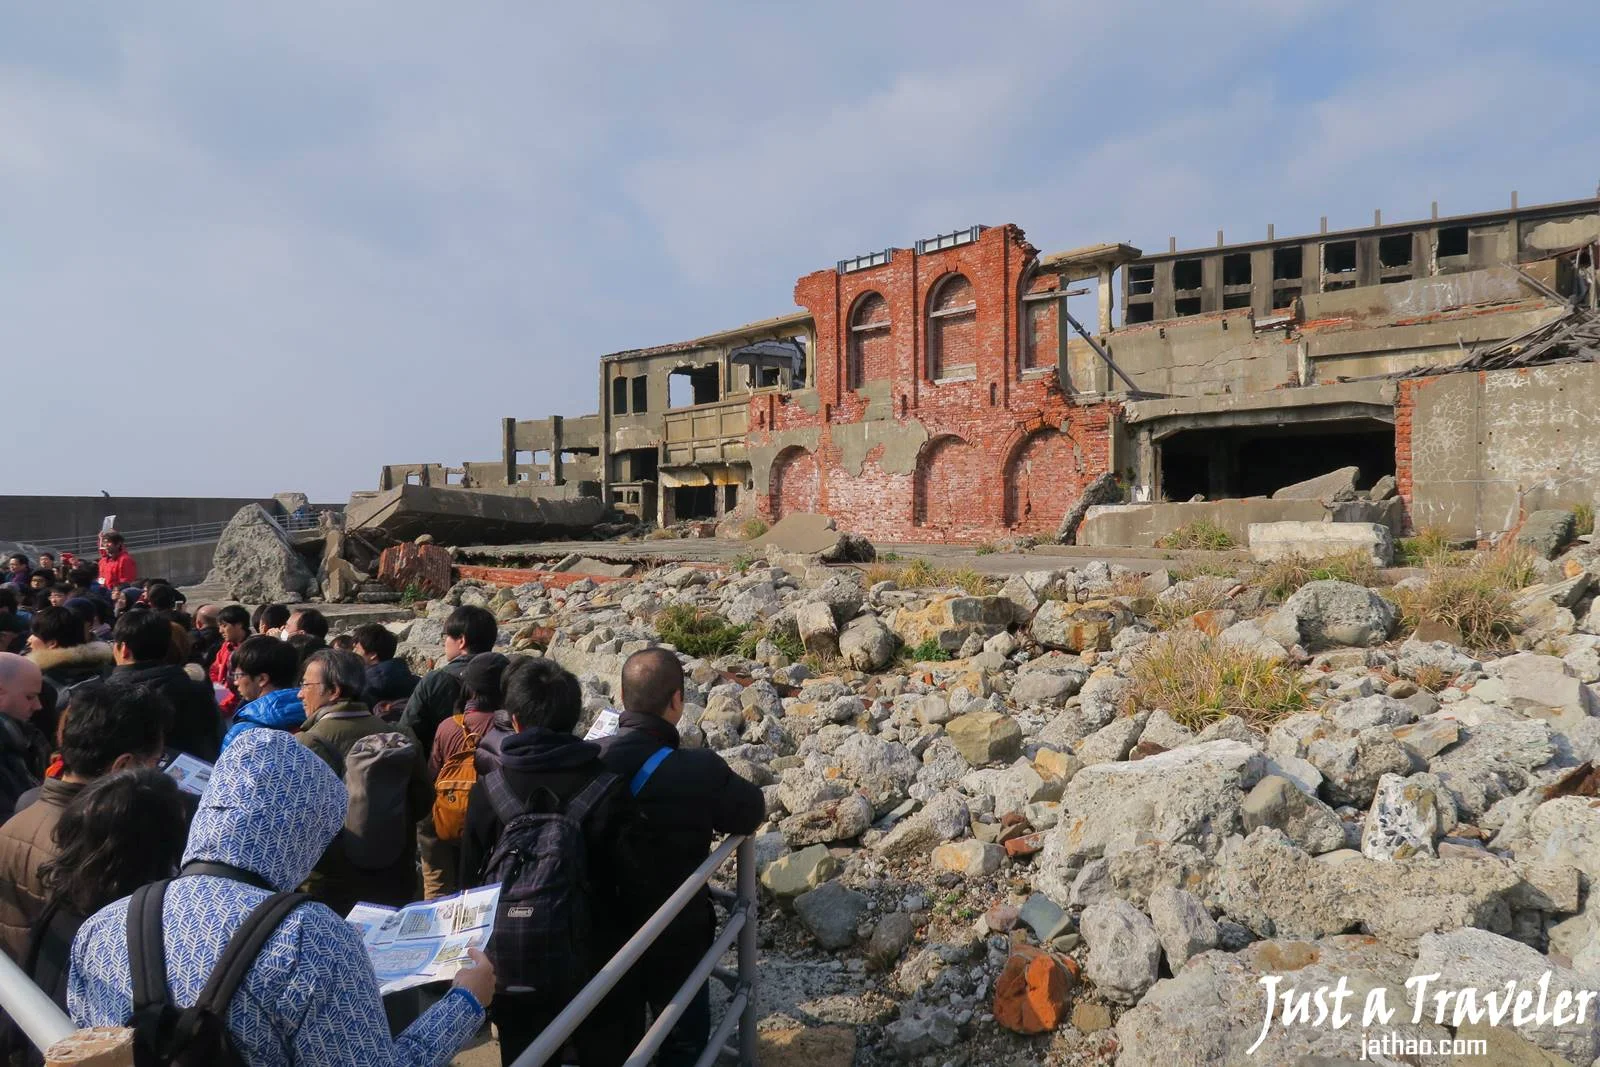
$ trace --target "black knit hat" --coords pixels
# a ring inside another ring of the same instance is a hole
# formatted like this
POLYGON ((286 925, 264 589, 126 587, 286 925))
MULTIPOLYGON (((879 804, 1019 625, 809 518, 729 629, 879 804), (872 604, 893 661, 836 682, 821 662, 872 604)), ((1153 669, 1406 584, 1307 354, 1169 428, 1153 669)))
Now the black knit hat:
POLYGON ((490 694, 497 696, 501 693, 501 681, 503 673, 510 662, 507 656, 494 652, 486 652, 475 655, 469 662, 462 674, 462 683, 472 693, 481 695, 490 694))

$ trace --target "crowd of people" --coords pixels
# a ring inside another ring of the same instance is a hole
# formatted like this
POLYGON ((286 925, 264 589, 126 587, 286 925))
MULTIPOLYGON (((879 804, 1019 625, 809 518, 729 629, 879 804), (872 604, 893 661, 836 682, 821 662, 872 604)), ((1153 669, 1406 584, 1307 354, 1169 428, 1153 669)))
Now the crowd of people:
MULTIPOLYGON (((495 653, 499 624, 484 608, 460 606, 444 622, 444 659, 419 679, 397 655, 396 634, 374 622, 337 635, 316 608, 187 604, 182 592, 160 579, 140 580, 120 537, 106 534, 98 566, 63 557, 10 557, 0 600, 0 947, 83 1026, 127 1025, 166 1062, 184 1042, 209 1041, 244 1064, 445 1064, 491 1020, 510 1065, 598 970, 704 860, 716 835, 752 833, 765 815, 763 794, 710 750, 678 747, 685 681, 678 655, 660 647, 636 652, 623 667, 617 732, 591 742, 576 735, 585 708, 579 680, 548 658, 495 653), (495 883, 501 887, 491 938, 432 1005, 414 991, 383 998, 357 929, 343 918, 358 901, 395 907, 495 883), (212 765, 203 786, 180 789, 173 767, 212 765)), ((594 1067, 622 1063, 710 946, 717 920, 704 889, 572 1038, 564 1061, 594 1067)), ((703 988, 680 1018, 655 1061, 665 1067, 696 1063, 710 1038, 710 989, 703 988)), ((14 1031, 10 1046, 20 1061, 43 1062, 14 1031)))

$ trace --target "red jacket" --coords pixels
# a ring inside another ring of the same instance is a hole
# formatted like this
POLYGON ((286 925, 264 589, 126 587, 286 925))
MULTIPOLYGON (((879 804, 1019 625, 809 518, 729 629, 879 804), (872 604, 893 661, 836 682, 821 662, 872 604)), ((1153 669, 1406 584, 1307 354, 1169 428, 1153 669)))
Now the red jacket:
POLYGON ((225 717, 230 716, 239 705, 240 698, 232 688, 231 679, 231 665, 232 655, 239 646, 235 643, 224 642, 216 654, 209 672, 210 681, 226 690, 226 696, 218 701, 218 707, 225 717))
POLYGON ((134 583, 137 579, 137 570, 133 557, 125 549, 115 558, 109 557, 102 548, 98 565, 100 583, 112 594, 124 586, 134 583))

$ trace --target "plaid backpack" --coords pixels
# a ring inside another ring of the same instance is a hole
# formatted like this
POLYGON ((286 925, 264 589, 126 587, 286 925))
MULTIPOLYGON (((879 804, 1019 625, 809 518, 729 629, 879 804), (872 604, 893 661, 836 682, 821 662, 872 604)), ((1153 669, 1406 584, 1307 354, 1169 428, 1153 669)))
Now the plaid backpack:
POLYGON ((571 997, 592 977, 591 956, 592 922, 584 820, 618 780, 613 774, 600 774, 563 807, 549 789, 537 790, 527 806, 512 791, 500 770, 484 779, 488 796, 505 829, 485 865, 485 883, 499 882, 501 887, 493 928, 486 950, 494 964, 500 986, 508 992, 536 992, 554 997, 571 997))

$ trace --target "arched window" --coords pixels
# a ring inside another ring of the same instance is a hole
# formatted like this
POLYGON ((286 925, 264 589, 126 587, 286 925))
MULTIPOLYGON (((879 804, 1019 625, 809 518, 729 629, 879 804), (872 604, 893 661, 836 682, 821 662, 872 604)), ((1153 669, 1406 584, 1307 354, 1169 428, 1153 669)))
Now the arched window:
POLYGON ((952 274, 939 281, 930 295, 928 309, 927 352, 928 377, 932 379, 967 378, 975 376, 977 355, 976 319, 976 302, 971 282, 964 275, 952 274))
POLYGON ((892 368, 892 349, 890 313, 886 299, 876 292, 868 292, 861 295, 856 301, 850 317, 850 334, 848 345, 847 386, 852 389, 859 389, 865 381, 890 378, 892 368))

